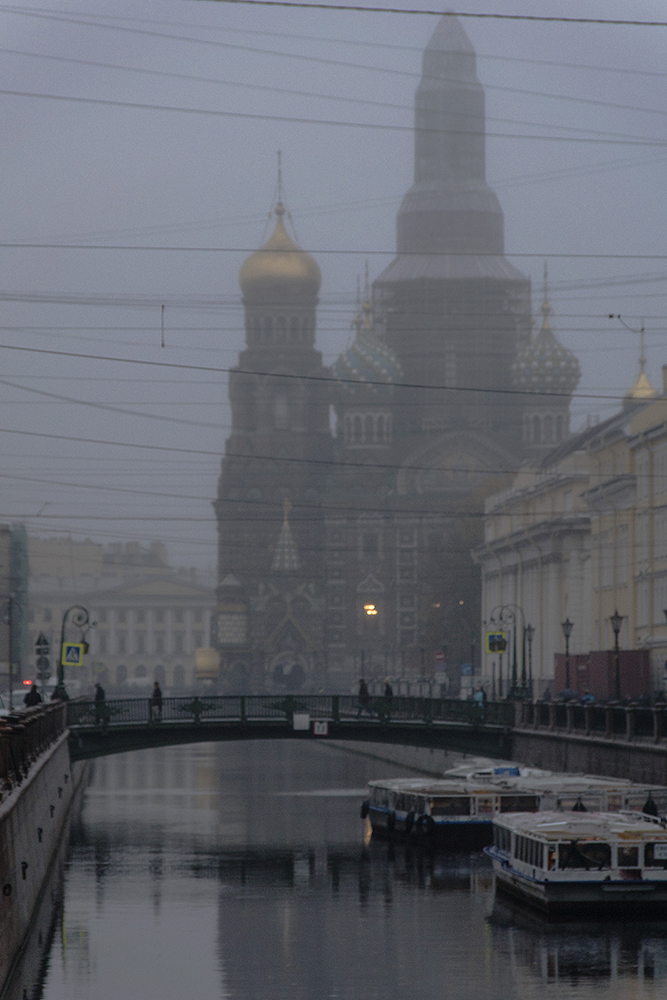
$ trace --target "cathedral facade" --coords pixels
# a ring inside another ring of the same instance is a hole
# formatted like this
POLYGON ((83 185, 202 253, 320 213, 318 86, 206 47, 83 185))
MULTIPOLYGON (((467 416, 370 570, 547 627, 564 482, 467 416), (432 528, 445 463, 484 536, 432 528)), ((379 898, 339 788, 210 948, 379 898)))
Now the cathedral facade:
POLYGON ((447 16, 440 20, 424 53, 422 76, 416 95, 414 181, 397 214, 397 256, 365 292, 356 314, 354 342, 328 370, 315 346, 316 306, 321 277, 317 263, 288 236, 279 202, 274 232, 266 245, 246 260, 239 275, 245 310, 246 347, 229 379, 233 429, 226 445, 216 504, 219 532, 218 610, 215 643, 221 652, 221 687, 225 690, 343 690, 358 676, 433 676, 436 672, 457 694, 460 676, 469 677, 479 657, 480 577, 469 553, 480 543, 484 498, 507 482, 523 461, 535 459, 568 435, 569 398, 579 376, 575 358, 558 343, 547 322, 533 339, 529 280, 504 257, 503 216, 497 198, 485 180, 484 92, 476 74, 475 51, 457 19, 447 16))

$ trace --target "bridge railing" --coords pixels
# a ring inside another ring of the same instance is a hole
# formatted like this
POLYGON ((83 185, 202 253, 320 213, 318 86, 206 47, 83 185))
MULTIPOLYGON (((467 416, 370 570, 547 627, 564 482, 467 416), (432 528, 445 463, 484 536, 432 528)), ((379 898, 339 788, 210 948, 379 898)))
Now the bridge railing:
POLYGON ((70 728, 169 724, 235 721, 240 723, 267 720, 291 723, 295 714, 308 714, 311 719, 336 722, 364 719, 385 723, 421 723, 458 722, 467 724, 512 726, 514 722, 514 705, 508 702, 488 703, 482 708, 475 703, 451 699, 434 699, 423 697, 373 697, 361 704, 355 695, 306 695, 195 696, 163 699, 160 707, 149 698, 111 699, 100 702, 77 700, 68 702, 68 724, 70 728))
POLYGON ((15 712, 1 719, 0 732, 0 799, 25 779, 36 760, 66 731, 66 705, 62 701, 15 712))
POLYGON ((661 742, 667 733, 667 704, 648 706, 611 702, 604 705, 555 702, 548 703, 516 702, 516 722, 518 726, 599 736, 610 739, 661 742))

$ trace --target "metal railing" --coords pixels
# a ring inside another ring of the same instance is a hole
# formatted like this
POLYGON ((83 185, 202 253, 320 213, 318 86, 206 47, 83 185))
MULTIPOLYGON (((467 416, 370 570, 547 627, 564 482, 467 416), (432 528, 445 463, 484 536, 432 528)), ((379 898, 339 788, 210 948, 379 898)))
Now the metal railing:
POLYGON ((65 703, 58 702, 25 710, 2 718, 0 728, 0 801, 5 794, 21 784, 28 775, 31 767, 44 752, 65 732, 67 708, 65 703))
POLYGON ((624 705, 613 702, 602 705, 583 705, 575 702, 563 703, 548 703, 516 702, 516 726, 543 730, 562 731, 583 735, 590 735, 619 740, 657 743, 663 740, 667 732, 667 705, 659 703, 652 706, 633 704, 624 705))
POLYGON ((159 706, 149 698, 107 700, 100 702, 78 700, 69 702, 67 719, 70 728, 108 728, 137 725, 169 725, 179 723, 235 722, 244 723, 273 720, 291 725, 295 714, 307 714, 314 720, 337 722, 361 719, 376 723, 418 723, 425 724, 455 722, 471 725, 489 725, 512 726, 514 722, 514 705, 508 702, 488 703, 482 708, 473 702, 450 699, 434 699, 423 697, 373 697, 361 704, 355 695, 284 695, 196 696, 189 697, 166 697, 159 706))

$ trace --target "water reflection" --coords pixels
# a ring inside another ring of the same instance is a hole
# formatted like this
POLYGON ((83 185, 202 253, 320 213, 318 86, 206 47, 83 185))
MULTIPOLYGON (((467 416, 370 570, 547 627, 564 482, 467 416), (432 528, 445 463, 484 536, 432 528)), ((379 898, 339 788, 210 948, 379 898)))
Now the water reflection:
POLYGON ((43 1000, 117 1000, 118 996, 148 1000, 183 1000, 184 996, 241 1000, 392 1000, 402 998, 538 1000, 546 984, 556 997, 576 991, 576 1000, 621 996, 641 985, 642 997, 663 994, 667 975, 667 926, 547 927, 525 913, 504 909, 494 899, 492 871, 484 855, 422 853, 417 847, 366 840, 358 812, 361 791, 369 778, 399 774, 402 770, 318 744, 269 743, 167 748, 99 761, 85 804, 82 824, 73 835, 65 882, 63 917, 51 951, 43 1000))
POLYGON ((665 921, 612 923, 584 922, 552 923, 513 903, 496 898, 490 920, 494 947, 509 960, 517 971, 526 972, 544 982, 560 982, 575 985, 583 981, 607 982, 628 986, 632 980, 653 981, 667 979, 667 925, 665 921))

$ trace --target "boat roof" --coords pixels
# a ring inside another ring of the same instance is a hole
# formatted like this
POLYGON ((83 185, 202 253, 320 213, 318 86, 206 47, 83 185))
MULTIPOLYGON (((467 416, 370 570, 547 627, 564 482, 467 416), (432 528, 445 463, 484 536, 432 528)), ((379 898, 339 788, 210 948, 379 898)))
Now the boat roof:
POLYGON ((538 837, 551 841, 579 839, 643 839, 647 838, 667 841, 667 830, 660 821, 639 813, 624 812, 610 813, 594 812, 580 813, 543 812, 541 813, 508 813, 493 817, 494 824, 506 827, 519 834, 538 837))
POLYGON ((528 773, 517 776, 503 773, 489 777, 473 775, 457 777, 445 777, 440 779, 416 778, 377 779, 368 783, 370 788, 378 787, 398 793, 409 793, 429 796, 455 793, 472 794, 487 794, 491 791, 533 794, 554 793, 583 795, 588 792, 602 791, 635 792, 639 794, 662 793, 667 794, 667 786, 636 784, 628 780, 584 774, 568 774, 544 771, 534 775, 529 768, 528 773))

